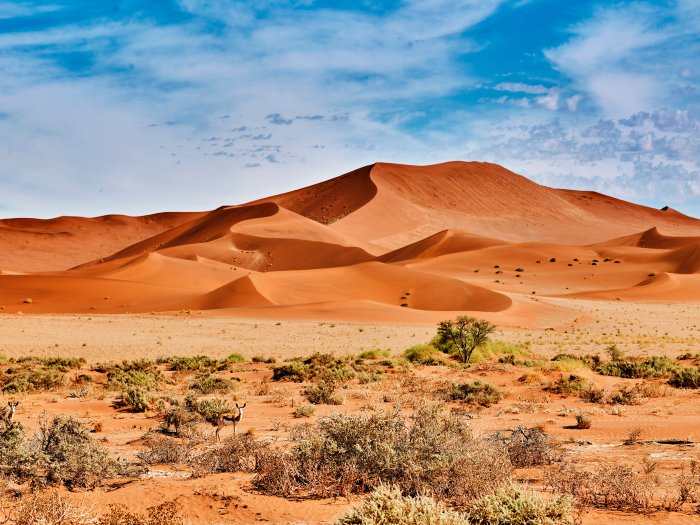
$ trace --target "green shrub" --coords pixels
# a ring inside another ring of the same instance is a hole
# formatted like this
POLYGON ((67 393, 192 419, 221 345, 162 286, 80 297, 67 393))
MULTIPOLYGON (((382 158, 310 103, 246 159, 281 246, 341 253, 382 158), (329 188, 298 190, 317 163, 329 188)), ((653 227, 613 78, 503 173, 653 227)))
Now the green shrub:
POLYGON ((296 382, 301 382, 311 380, 322 375, 326 377, 331 377, 340 382, 349 380, 355 377, 355 364, 352 357, 348 356, 342 357, 337 357, 331 354, 326 354, 316 353, 305 359, 294 359, 273 368, 273 380, 276 381, 284 380, 296 382))
POLYGON ((500 488, 495 492, 476 501, 469 506, 466 513, 467 521, 470 525, 572 525, 573 523, 571 499, 567 496, 556 495, 551 500, 539 494, 521 489, 516 485, 508 485, 500 488))
POLYGON ((493 341, 489 340, 474 350, 470 357, 469 363, 479 363, 494 356, 499 356, 499 361, 504 358, 504 362, 508 362, 512 364, 520 364, 519 358, 525 358, 531 356, 530 346, 528 342, 513 343, 497 340, 493 341))
POLYGON ((675 370, 668 383, 677 388, 692 389, 696 389, 700 388, 700 368, 696 367, 686 367, 675 370))
POLYGON ((579 376, 572 374, 567 377, 562 376, 554 382, 549 384, 545 389, 556 394, 568 396, 573 395, 579 396, 583 395, 591 389, 590 382, 579 376))
POLYGON ((565 362, 574 363, 581 367, 595 369, 603 362, 598 354, 594 355, 589 354, 580 356, 566 353, 561 353, 554 356, 550 361, 557 362, 565 362))
POLYGON ((448 387, 444 393, 445 399, 449 400, 462 401, 469 404, 488 407, 501 401, 504 396, 503 392, 491 383, 485 383, 477 379, 470 382, 468 381, 460 383, 453 383, 448 387))
POLYGON ((375 360, 377 359, 388 358, 390 354, 389 350, 375 349, 370 349, 372 350, 367 350, 360 353, 358 357, 361 359, 375 360))
POLYGON ((185 407, 188 411, 196 413, 203 417, 207 421, 214 424, 219 415, 223 413, 232 412, 235 408, 226 400, 218 397, 199 399, 192 395, 188 395, 185 399, 185 407))
POLYGON ((638 378, 659 378, 672 376, 679 366, 672 360, 666 357, 660 356, 654 356, 641 361, 631 359, 621 358, 601 364, 595 369, 601 375, 635 379, 638 378))
POLYGON ((66 382, 66 375, 58 369, 54 368, 39 368, 32 366, 20 366, 22 367, 8 369, 2 377, 2 391, 6 393, 19 393, 43 391, 53 390, 64 386, 66 382))
POLYGON ((190 385, 190 389, 205 395, 216 393, 224 393, 233 391, 235 387, 234 383, 230 380, 222 377, 209 374, 205 374, 196 378, 194 382, 190 385))
POLYGON ((276 359, 274 357, 254 356, 250 360, 254 363, 264 363, 269 364, 276 363, 276 359))
POLYGON ((433 346, 429 344, 423 344, 419 345, 416 345, 405 350, 404 357, 410 362, 414 364, 434 366, 445 364, 445 361, 439 351, 433 346))
POLYGON ((152 392, 139 386, 127 386, 122 392, 119 400, 120 404, 134 412, 143 412, 149 409, 153 403, 154 397, 152 392))
POLYGON ((218 360, 202 355, 192 356, 173 357, 163 360, 168 363, 170 370, 177 371, 197 371, 208 370, 217 368, 218 360))
POLYGON ((232 353, 224 360, 228 363, 242 363, 247 361, 247 359, 242 355, 238 353, 232 353))
POLYGON ((139 387, 145 390, 157 389, 165 379, 163 375, 157 367, 155 362, 145 359, 130 361, 124 361, 119 364, 109 366, 101 365, 97 368, 107 373, 107 387, 114 390, 126 390, 133 387, 139 387))
POLYGON ((16 362, 19 363, 36 364, 41 365, 47 368, 56 368, 63 372, 66 372, 71 369, 80 369, 86 362, 84 358, 75 358, 56 356, 54 357, 46 357, 42 358, 36 357, 25 357, 17 359, 16 362))
POLYGON ((463 515, 445 508, 444 503, 436 501, 432 498, 424 496, 403 496, 399 488, 381 485, 358 506, 352 509, 336 520, 335 525, 470 525, 463 515))

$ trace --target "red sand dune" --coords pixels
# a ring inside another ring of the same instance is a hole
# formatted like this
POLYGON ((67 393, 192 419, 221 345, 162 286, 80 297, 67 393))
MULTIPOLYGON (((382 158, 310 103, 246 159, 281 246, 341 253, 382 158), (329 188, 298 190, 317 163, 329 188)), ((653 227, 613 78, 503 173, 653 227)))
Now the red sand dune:
POLYGON ((10 219, 0 220, 0 270, 30 272, 63 270, 89 260, 107 256, 142 239, 170 229, 177 225, 197 217, 200 213, 160 213, 138 217, 119 215, 109 215, 93 218, 71 217, 60 217, 52 219, 10 219))
POLYGON ((561 308, 561 301, 547 306, 547 296, 611 300, 700 301, 700 221, 669 209, 655 210, 596 193, 553 189, 542 186, 494 164, 452 162, 433 166, 371 165, 316 185, 238 206, 225 206, 207 213, 158 215, 138 218, 114 216, 93 219, 65 218, 43 221, 20 219, 0 221, 0 241, 6 268, 31 275, 0 275, 0 304, 6 312, 125 312, 196 310, 220 311, 230 315, 329 316, 410 321, 447 315, 451 312, 479 312, 504 322, 523 323, 561 308), (72 264, 74 269, 46 273, 72 264))

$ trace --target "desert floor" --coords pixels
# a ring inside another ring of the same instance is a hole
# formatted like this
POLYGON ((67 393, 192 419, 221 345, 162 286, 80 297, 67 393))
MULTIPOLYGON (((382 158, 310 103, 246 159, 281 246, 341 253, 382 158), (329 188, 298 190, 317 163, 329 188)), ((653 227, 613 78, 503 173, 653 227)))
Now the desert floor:
MULTIPOLYGON (((611 406, 586 403, 575 397, 564 398, 546 392, 542 386, 563 373, 542 368, 540 381, 518 382, 526 369, 493 361, 462 369, 420 366, 412 367, 413 387, 403 392, 406 378, 390 377, 367 385, 351 384, 341 392, 345 403, 338 406, 317 405, 312 419, 335 413, 357 413, 391 407, 398 397, 407 402, 430 398, 437 384, 474 377, 491 382, 508 393, 505 399, 492 407, 473 411, 472 425, 480 432, 489 433, 522 425, 539 425, 563 443, 568 455, 583 463, 628 464, 638 467, 644 462, 655 462, 661 488, 700 456, 700 398, 696 390, 677 390, 658 382, 659 396, 632 406, 611 406), (576 412, 586 411, 595 421, 589 430, 572 429, 576 412), (642 432, 638 443, 628 446, 621 444, 636 428, 642 432), (688 441, 683 445, 658 443, 665 440, 688 441)), ((224 318, 193 313, 188 315, 0 315, 0 351, 6 358, 56 356, 84 357, 90 364, 127 359, 203 354, 220 359, 236 351, 249 359, 254 356, 275 357, 278 361, 324 351, 342 356, 380 347, 398 358, 409 346, 428 342, 435 333, 435 325, 351 323, 346 322, 224 318)), ((514 343, 529 341, 532 356, 546 360, 558 353, 601 353, 613 343, 630 356, 662 355, 671 357, 700 351, 700 304, 629 303, 547 299, 564 303, 571 314, 558 325, 529 329, 502 326, 493 338, 514 343)), ((68 496, 89 502, 99 512, 115 501, 136 510, 176 497, 184 506, 188 523, 330 523, 354 503, 345 499, 291 501, 258 493, 251 486, 249 474, 217 474, 190 480, 188 471, 167 466, 151 466, 139 479, 117 480, 94 492, 68 496)), ((155 412, 131 413, 117 407, 110 393, 74 398, 65 391, 23 395, 15 418, 29 429, 37 429, 40 413, 74 415, 91 426, 101 422, 100 436, 114 456, 134 460, 145 432, 158 427, 161 420, 155 412)), ((246 362, 234 370, 240 381, 235 397, 248 403, 246 418, 238 428, 272 440, 286 441, 289 429, 299 422, 291 413, 304 402, 299 384, 271 381, 271 364, 246 362)), ((699 523, 700 518, 686 511, 682 513, 656 512, 650 515, 587 509, 581 516, 584 523, 699 523)), ((611 389, 625 381, 631 385, 636 381, 602 376, 586 371, 596 385, 611 389)), ((541 486, 543 474, 537 469, 516 471, 516 478, 541 486)))

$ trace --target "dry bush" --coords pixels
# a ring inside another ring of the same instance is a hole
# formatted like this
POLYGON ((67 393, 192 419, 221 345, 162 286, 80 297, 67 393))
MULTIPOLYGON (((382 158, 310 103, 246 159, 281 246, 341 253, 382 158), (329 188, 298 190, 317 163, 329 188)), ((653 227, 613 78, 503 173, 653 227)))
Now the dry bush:
POLYGON ((192 452, 197 446, 202 444, 203 440, 199 439, 178 439, 171 437, 154 434, 148 434, 144 439, 145 450, 142 450, 136 453, 136 457, 146 464, 182 464, 187 462, 192 452))
POLYGON ((4 467, 3 472, 6 477, 22 482, 29 481, 34 485, 45 483, 62 483, 70 489, 77 488, 93 488, 116 472, 116 465, 109 457, 105 449, 93 440, 87 427, 75 419, 58 416, 50 422, 42 418, 38 432, 33 438, 27 438, 21 425, 13 424, 0 433, 0 460, 4 467))
POLYGON ((164 421, 163 432, 169 432, 173 426, 175 435, 179 437, 196 437, 200 434, 197 429, 197 425, 205 420, 199 413, 190 411, 177 406, 169 408, 163 415, 164 421))
POLYGON ((653 510, 653 494, 654 482, 649 476, 637 473, 627 466, 621 465, 601 466, 592 471, 584 470, 578 465, 571 463, 565 463, 548 469, 545 473, 546 484, 557 493, 569 494, 585 505, 602 508, 644 513, 653 510))
POLYGON ((582 413, 576 414, 576 423, 575 428, 580 429, 589 429, 592 425, 592 419, 587 415, 582 413))
POLYGON ((344 401, 336 392, 338 385, 335 379, 331 377, 325 377, 319 379, 316 383, 305 387, 302 392, 305 398, 312 404, 341 405, 344 401))
POLYGON ((176 501, 170 501, 148 508, 145 515, 129 512, 125 506, 121 505, 110 505, 110 512, 104 515, 97 521, 97 525, 184 525, 184 519, 182 515, 182 506, 176 501))
POLYGON ((566 495, 556 495, 550 500, 539 494, 521 489, 516 485, 507 485, 500 488, 493 493, 474 502, 467 509, 466 516, 468 525, 573 525, 574 521, 571 512, 571 498, 566 495))
POLYGON ((285 496, 300 494, 322 496, 345 495, 370 491, 384 483, 396 484, 407 495, 424 494, 456 502, 464 503, 489 493, 509 479, 512 468, 506 452, 499 444, 478 438, 461 418, 444 414, 438 407, 422 407, 407 419, 396 413, 373 414, 352 416, 340 415, 322 419, 314 426, 311 436, 286 453, 271 454, 263 459, 255 483, 261 490, 285 496))
POLYGON ((13 498, 5 496, 0 501, 0 524, 25 525, 94 525, 97 521, 91 509, 71 503, 56 490, 40 492, 39 491, 13 498))
POLYGON ((338 519, 334 525, 457 525, 470 525, 464 516, 446 508, 444 504, 426 496, 402 496, 400 488, 381 485, 364 501, 358 506, 352 509, 338 519))
POLYGON ((551 437, 538 428, 528 428, 523 426, 519 426, 507 435, 503 433, 498 433, 494 438, 505 445, 507 451, 512 465, 517 468, 547 465, 561 460, 563 456, 562 450, 559 444, 551 437))
POLYGON ((46 481, 56 483, 61 482, 69 488, 93 488, 99 485, 103 480, 116 472, 116 465, 109 457, 106 450, 92 439, 89 429, 76 419, 58 416, 49 423, 45 420, 41 422, 39 431, 36 439, 38 447, 37 455, 38 465, 45 473, 46 481))
POLYGON ((193 469, 192 477, 202 477, 209 474, 220 472, 256 472, 263 458, 270 453, 269 444, 256 439, 250 435, 244 434, 242 435, 234 435, 224 440, 222 446, 211 449, 199 455, 190 458, 189 462, 193 469))

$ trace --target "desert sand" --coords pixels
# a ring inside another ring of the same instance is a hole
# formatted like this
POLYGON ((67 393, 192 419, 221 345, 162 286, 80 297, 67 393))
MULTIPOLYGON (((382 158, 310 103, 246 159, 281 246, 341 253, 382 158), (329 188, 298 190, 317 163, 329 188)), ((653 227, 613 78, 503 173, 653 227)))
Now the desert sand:
MULTIPOLYGON (((167 213, 143 217, 60 218, 49 220, 11 219, 0 222, 0 353, 7 358, 64 356, 86 358, 85 370, 99 363, 146 358, 204 355, 219 359, 236 352, 249 359, 229 374, 240 380, 234 396, 250 405, 242 429, 264 439, 287 444, 295 409, 305 403, 300 384, 270 382, 272 365, 249 360, 256 355, 281 360, 322 352, 345 356, 380 348, 399 361, 406 348, 431 341, 438 321, 466 313, 488 320, 499 328, 492 338, 513 345, 526 344, 539 378, 531 382, 519 380, 532 369, 491 359, 467 368, 415 366, 374 383, 345 385, 342 405, 318 405, 312 420, 331 414, 360 414, 431 399, 444 382, 479 378, 505 391, 503 402, 474 412, 473 427, 485 434, 522 425, 538 425, 563 444, 569 456, 584 464, 639 465, 644 461, 657 462, 661 488, 670 488, 670 478, 699 459, 700 403, 696 390, 675 389, 656 379, 657 396, 629 406, 596 404, 547 392, 546 386, 569 372, 548 363, 556 354, 604 354, 611 345, 636 358, 700 353, 700 221, 670 209, 656 210, 596 193, 546 188, 494 164, 453 162, 423 167, 378 163, 304 189, 206 213, 167 213), (589 413, 595 422, 589 430, 570 428, 577 412, 589 413), (631 446, 621 444, 636 429, 642 430, 642 439, 631 446)), ((252 474, 219 474, 193 479, 185 468, 151 465, 140 478, 118 481, 89 495, 100 512, 116 501, 139 511, 153 504, 178 497, 189 523, 331 523, 359 499, 288 500, 259 492, 251 486, 252 474)), ((115 392, 99 390, 97 383, 88 397, 71 396, 71 388, 22 395, 16 418, 31 431, 38 427, 40 413, 73 415, 89 425, 98 424, 112 454, 135 462, 145 432, 159 428, 163 416, 155 409, 136 414, 119 406, 115 392)), ((683 512, 656 512, 652 515, 586 508, 582 523, 698 523, 686 508, 683 512)), ((575 373, 608 391, 643 383, 576 369, 575 373)), ((541 469, 516 470, 516 478, 544 490, 541 469)), ((192 378, 168 372, 176 388, 183 389, 192 378)))

